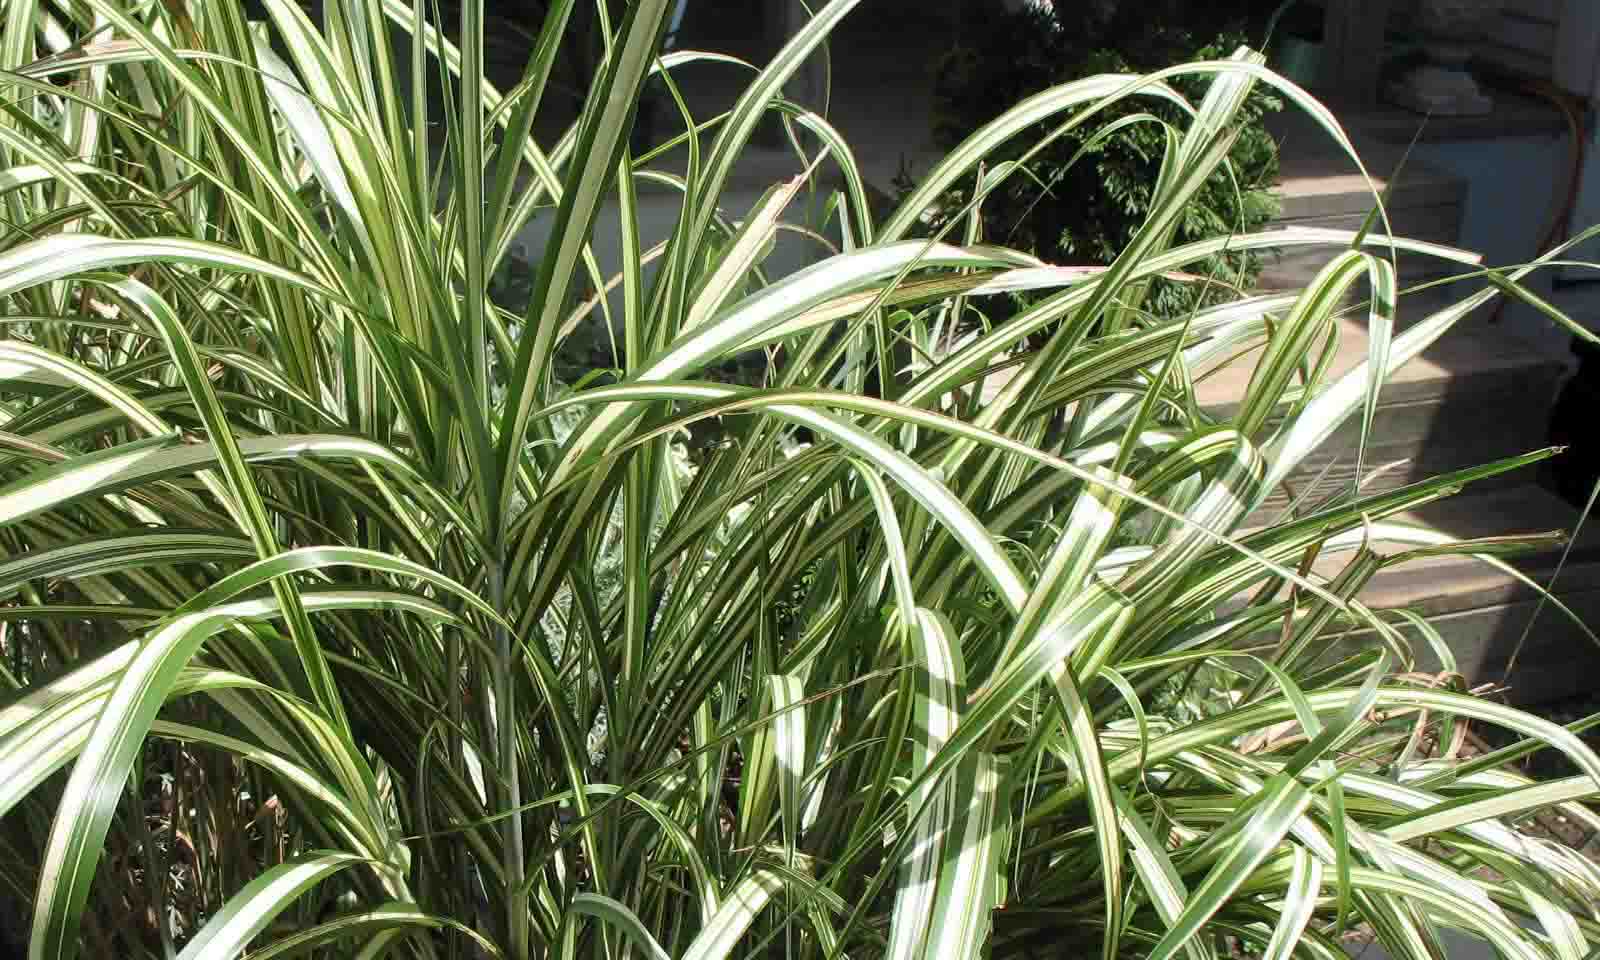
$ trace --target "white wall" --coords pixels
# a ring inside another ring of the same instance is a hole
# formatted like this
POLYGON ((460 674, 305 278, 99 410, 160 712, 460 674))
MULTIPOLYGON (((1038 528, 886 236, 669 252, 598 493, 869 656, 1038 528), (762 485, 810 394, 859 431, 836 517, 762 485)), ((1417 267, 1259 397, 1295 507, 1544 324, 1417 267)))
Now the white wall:
MULTIPOLYGON (((1460 245, 1485 255, 1488 265, 1525 263, 1539 252, 1535 249, 1565 188, 1569 150, 1567 134, 1556 136, 1513 137, 1487 141, 1456 141, 1417 144, 1414 156, 1425 163, 1457 174, 1468 182, 1460 245)), ((1553 289, 1554 270, 1540 270, 1529 285, 1589 328, 1600 330, 1600 283, 1561 290, 1553 289)), ((1558 348, 1568 336, 1535 309, 1516 302, 1507 306, 1500 321, 1516 332, 1558 348)), ((1600 221, 1600 142, 1592 142, 1587 149, 1583 192, 1573 219, 1573 232, 1600 221)), ((1589 244, 1584 253, 1591 259, 1600 260, 1600 244, 1589 244)), ((1600 271, 1586 271, 1599 279, 1600 271)))

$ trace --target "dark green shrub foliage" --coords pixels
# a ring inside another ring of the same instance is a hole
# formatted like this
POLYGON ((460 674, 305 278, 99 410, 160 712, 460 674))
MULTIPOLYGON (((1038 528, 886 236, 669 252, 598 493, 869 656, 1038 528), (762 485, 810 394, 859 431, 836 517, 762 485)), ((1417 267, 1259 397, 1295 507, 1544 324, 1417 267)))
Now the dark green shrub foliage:
MULTIPOLYGON (((1241 28, 1209 35, 1221 19, 1211 4, 1200 12, 1159 4, 1126 4, 1099 18, 1076 11, 1068 23, 1061 12, 1035 9, 970 17, 962 32, 962 41, 941 66, 936 88, 935 139, 943 147, 953 146, 1015 102, 1062 82, 1101 73, 1144 73, 1182 61, 1223 58, 1250 39, 1241 28)), ((1183 127, 1182 110, 1141 97, 1120 102, 1100 119, 1064 134, 1028 163, 1028 175, 1013 177, 986 197, 982 208, 984 239, 1030 251, 1052 263, 1106 264, 1126 245, 1147 216, 1167 139, 1159 123, 1144 121, 1090 144, 1109 122, 1138 112, 1183 127)), ((1176 241, 1184 242, 1255 230, 1276 215, 1278 204, 1270 189, 1278 174, 1278 152, 1261 119, 1281 108, 1281 102, 1259 86, 1239 114, 1240 136, 1230 155, 1232 171, 1218 170, 1181 221, 1176 241)), ((1221 298, 1222 290, 1158 281, 1144 307, 1167 317, 1188 310, 1199 295, 1207 304, 1221 298)), ((1228 253, 1193 270, 1228 283, 1248 283, 1259 273, 1260 256, 1228 253)), ((988 161, 990 165, 1018 158, 1061 123, 1059 117, 1016 138, 988 161)), ((934 216, 937 225, 970 200, 976 177, 968 177, 934 216)), ((1195 104, 1203 97, 1209 80, 1185 75, 1170 84, 1195 104)))

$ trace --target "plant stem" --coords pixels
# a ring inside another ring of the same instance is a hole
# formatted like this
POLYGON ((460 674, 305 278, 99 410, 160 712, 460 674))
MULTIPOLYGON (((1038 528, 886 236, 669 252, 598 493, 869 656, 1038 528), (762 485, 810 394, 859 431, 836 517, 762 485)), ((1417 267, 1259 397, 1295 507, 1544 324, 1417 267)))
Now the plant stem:
MULTIPOLYGON (((515 663, 511 633, 503 626, 496 626, 496 713, 497 759, 505 785, 504 807, 512 811, 522 805, 515 724, 515 663)), ((527 894, 524 889, 525 867, 522 817, 519 813, 506 818, 503 829, 506 851, 507 925, 509 948, 514 958, 528 957, 528 925, 527 894)), ((489 572, 491 604, 498 611, 505 611, 504 580, 502 567, 497 563, 489 572)))

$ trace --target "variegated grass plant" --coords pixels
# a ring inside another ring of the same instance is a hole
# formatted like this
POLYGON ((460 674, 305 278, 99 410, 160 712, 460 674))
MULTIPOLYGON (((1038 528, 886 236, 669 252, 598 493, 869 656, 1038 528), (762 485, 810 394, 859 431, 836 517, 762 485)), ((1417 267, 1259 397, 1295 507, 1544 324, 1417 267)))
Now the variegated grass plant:
MULTIPOLYGON (((1518 817, 1553 804, 1588 824, 1600 762, 1572 732, 1402 668, 1427 623, 1358 602, 1367 578, 1414 555, 1375 553, 1371 532, 1430 551, 1490 552, 1385 522, 1387 517, 1545 456, 1543 451, 1370 496, 1353 489, 1264 521, 1258 507, 1341 422, 1370 424, 1383 380, 1479 303, 1519 293, 1525 267, 1396 333, 1393 253, 1380 216, 1362 233, 1297 230, 1229 238, 1233 248, 1324 245, 1328 265, 1302 293, 1246 295, 1171 323, 1141 313, 1144 284, 1214 254, 1222 241, 1172 248, 1173 224, 1226 157, 1233 113, 1253 84, 1272 84, 1349 148, 1331 115, 1248 53, 1144 77, 1091 76, 1023 102, 950 155, 896 211, 875 211, 848 146, 823 118, 782 100, 784 83, 855 3, 833 0, 748 82, 736 104, 646 157, 629 155, 629 130, 643 87, 701 54, 656 55, 671 0, 636 0, 600 22, 606 46, 577 124, 552 143, 531 135, 575 9, 552 0, 521 84, 503 93, 484 82, 484 0, 435 31, 425 0, 328 0, 317 24, 289 0, 265 0, 266 23, 250 23, 237 0, 4 0, 0 55, 0 325, 0 652, 0 889, 33 959, 99 956, 686 957, 1254 956, 1335 959, 1344 932, 1369 927, 1397 958, 1439 958, 1441 927, 1461 927, 1517 960, 1580 960, 1599 942, 1600 871, 1572 850, 1518 832, 1518 817), (965 236, 913 240, 922 209, 1008 136, 1050 118, 1073 128, 1122 98, 1165 98, 1178 71, 1215 77, 1186 129, 1172 129, 1149 223, 1109 269, 1058 269, 965 236), (720 203, 755 127, 775 114, 787 123, 811 173, 740 211, 720 203), (786 277, 763 272, 762 256, 800 189, 818 190, 836 252, 786 277), (575 322, 603 310, 618 333, 619 371, 568 390, 550 372, 575 322), (525 226, 548 223, 525 314, 511 315, 485 294, 525 226), (1370 358, 1336 379, 1324 364, 1349 292, 1369 292, 1370 358), (1195 377, 1258 346, 1247 394, 1225 419, 1195 403, 1195 377), (681 215, 664 247, 640 249, 637 185, 680 189, 681 215), (1504 770, 1505 760, 1544 747, 1566 752, 1581 774, 1537 785, 1504 770), (1453 749, 1466 721, 1509 727, 1518 745, 1468 761, 1453 749), (705 371, 760 348, 774 356, 761 388, 716 382, 705 371), (998 327, 974 326, 971 310, 1018 288, 1048 294, 998 327), (718 441, 689 466, 677 446, 684 426, 715 421, 718 441), (621 274, 606 277, 588 245, 599 230, 622 236, 621 274), (1343 552, 1334 579, 1310 575, 1309 557, 1343 552)), ((1403 248, 1478 268, 1469 254, 1395 240, 1403 248)))

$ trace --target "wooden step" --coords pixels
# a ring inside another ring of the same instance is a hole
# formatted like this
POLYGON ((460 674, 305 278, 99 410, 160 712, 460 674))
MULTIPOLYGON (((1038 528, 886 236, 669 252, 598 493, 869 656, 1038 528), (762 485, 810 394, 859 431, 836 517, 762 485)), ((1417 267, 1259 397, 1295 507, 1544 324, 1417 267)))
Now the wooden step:
MULTIPOLYGON (((1384 196, 1391 232, 1396 236, 1451 245, 1458 240, 1466 192, 1466 180, 1407 156, 1404 148, 1363 134, 1359 129, 1348 131, 1372 180, 1362 176, 1352 160, 1311 118, 1294 109, 1269 117, 1267 126, 1280 146, 1280 180, 1276 191, 1282 207, 1272 226, 1303 226, 1359 230, 1375 206, 1375 195, 1384 196)), ((1329 250, 1314 247, 1289 250, 1270 256, 1259 283, 1265 289, 1295 289, 1305 286, 1328 259, 1329 250)), ((1403 253, 1398 257, 1402 280, 1409 284, 1460 271, 1455 266, 1430 258, 1403 253)))
MULTIPOLYGON (((1381 465, 1400 463, 1369 482, 1368 490, 1388 489, 1425 477, 1544 447, 1550 407, 1567 359, 1535 349, 1504 328, 1490 323, 1484 308, 1463 319, 1423 353, 1396 371, 1382 389, 1363 466, 1366 473, 1381 465)), ((1311 498, 1349 487, 1354 480, 1361 419, 1354 415, 1290 476, 1286 489, 1275 492, 1266 509, 1275 510, 1316 482, 1311 498)), ((1219 416, 1231 416, 1244 396, 1259 355, 1259 350, 1237 359, 1196 384, 1201 406, 1219 416)), ((1341 375, 1367 359, 1370 342, 1364 316, 1352 314, 1339 319, 1340 338, 1329 376, 1341 375)), ((1454 299, 1437 294, 1402 300, 1397 324, 1402 330, 1454 299)))
MULTIPOLYGON (((1410 609, 1426 617, 1450 648, 1458 670, 1472 685, 1491 684, 1504 687, 1504 696, 1513 703, 1532 704, 1562 699, 1587 689, 1600 662, 1600 645, 1555 604, 1541 601, 1541 592, 1501 570, 1472 557, 1443 557, 1414 561, 1381 571, 1358 596, 1372 609, 1410 609)), ((1557 530, 1571 531, 1579 519, 1578 511, 1533 482, 1482 492, 1470 490, 1391 519, 1424 525, 1462 539, 1557 530)), ((1584 624, 1600 625, 1600 525, 1584 525, 1562 567, 1560 548, 1508 559, 1511 565, 1546 588, 1584 624)), ((1412 641, 1419 671, 1435 672, 1443 668, 1440 658, 1414 630, 1402 630, 1412 641)), ((1348 560, 1349 553, 1324 555, 1312 568, 1318 576, 1333 577, 1348 560)), ((1340 641, 1344 645, 1371 644, 1376 638, 1367 632, 1340 641)), ((1405 546, 1375 540, 1372 546, 1381 553, 1399 553, 1405 546)))

